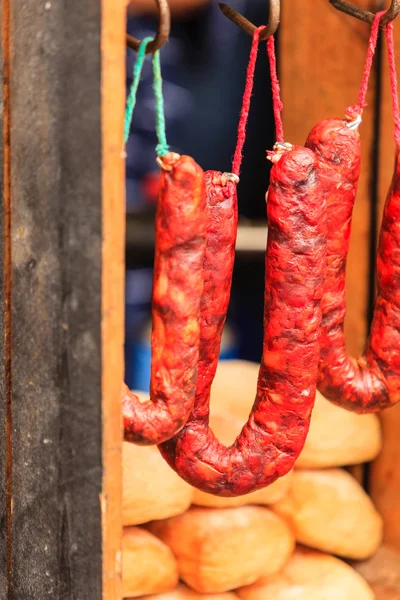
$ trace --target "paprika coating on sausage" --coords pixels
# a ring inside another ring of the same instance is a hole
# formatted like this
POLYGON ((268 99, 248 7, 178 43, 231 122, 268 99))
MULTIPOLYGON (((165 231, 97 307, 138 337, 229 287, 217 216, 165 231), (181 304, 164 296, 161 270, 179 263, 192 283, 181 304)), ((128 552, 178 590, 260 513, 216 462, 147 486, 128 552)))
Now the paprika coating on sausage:
MULTIPOLYGON (((267 206, 268 218, 268 238, 266 260, 265 307, 264 320, 264 346, 258 381, 256 399, 249 419, 233 445, 228 448, 218 442, 209 426, 210 377, 200 389, 198 384, 194 409, 184 428, 173 438, 160 446, 162 455, 181 477, 194 486, 211 494, 229 497, 243 495, 269 485, 292 469, 306 439, 316 392, 316 379, 319 355, 320 304, 323 290, 326 238, 326 210, 316 171, 316 158, 312 151, 299 147, 291 147, 291 151, 274 155, 267 206)), ((201 345, 201 361, 210 363, 214 374, 218 358, 220 339, 214 344, 201 345)), ((211 273, 225 267, 208 252, 207 259, 212 261, 211 273)), ((202 326, 209 309, 202 303, 202 326)), ((230 288, 230 278, 225 278, 226 289, 230 288)), ((211 243, 209 233, 207 243, 211 243)))
POLYGON ((122 404, 125 440, 140 445, 158 444, 170 438, 182 428, 190 414, 195 397, 199 352, 200 330, 200 304, 203 291, 203 268, 206 239, 206 205, 204 173, 191 157, 171 153, 162 159, 166 170, 162 170, 156 220, 156 241, 154 271, 152 315, 153 320, 152 337, 152 354, 150 400, 143 403, 124 385, 122 395, 122 404))
POLYGON ((200 354, 198 368, 198 377, 196 389, 195 404, 196 415, 202 415, 207 416, 209 412, 209 391, 215 376, 219 358, 223 330, 229 305, 235 257, 235 251, 238 221, 237 186, 227 178, 227 174, 215 171, 207 171, 205 175, 207 208, 206 251, 203 272, 204 285, 201 306, 200 354))
POLYGON ((345 345, 344 324, 346 309, 345 272, 350 236, 352 216, 360 170, 360 148, 359 133, 346 127, 346 121, 338 119, 327 119, 316 125, 309 135, 306 145, 317 153, 318 161, 318 173, 326 196, 328 219, 327 265, 326 284, 322 306, 322 322, 320 339, 321 351, 318 381, 318 388, 331 401, 349 410, 360 413, 378 412, 397 403, 400 399, 400 246, 400 174, 397 154, 395 172, 386 203, 382 224, 377 264, 378 294, 370 336, 366 351, 358 360, 348 356, 345 345))

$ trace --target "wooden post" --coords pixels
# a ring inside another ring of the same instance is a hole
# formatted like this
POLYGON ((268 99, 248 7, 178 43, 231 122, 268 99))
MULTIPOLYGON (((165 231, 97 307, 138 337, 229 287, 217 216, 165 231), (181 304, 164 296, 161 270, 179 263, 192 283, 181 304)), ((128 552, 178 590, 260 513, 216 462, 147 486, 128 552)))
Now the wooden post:
MULTIPOLYGON (((4 124, 4 91, 3 42, 0 46, 0 104, 3 108, 0 120, 0 233, 0 600, 7 600, 8 560, 8 526, 7 477, 7 446, 9 438, 9 433, 7 421, 7 402, 5 372, 6 359, 5 354, 5 275, 4 252, 4 218, 5 214, 4 207, 4 151, 5 141, 3 122, 4 124)), ((6 29, 3 19, 3 4, 0 2, 0 26, 1 36, 4 41, 6 29)))
MULTIPOLYGON (((356 103, 368 44, 369 26, 337 11, 326 1, 305 2, 301 0, 282 2, 283 11, 280 32, 280 64, 286 140, 303 145, 310 130, 318 121, 330 117, 343 118, 347 107, 356 103)), ((370 208, 371 204, 370 177, 371 154, 373 146, 374 100, 374 80, 372 76, 369 95, 367 99, 369 109, 365 112, 362 127, 363 153, 363 167, 353 222, 351 247, 348 260, 346 337, 349 353, 359 355, 365 343, 367 328, 369 273, 370 208)), ((362 0, 356 4, 362 8, 371 9, 371 0, 362 0)))
MULTIPOLYGON (((371 470, 370 485, 371 495, 384 520, 384 541, 400 550, 400 522, 398 509, 400 493, 400 471, 398 467, 400 459, 400 404, 381 414, 384 444, 383 451, 373 465, 371 470)), ((382 96, 380 110, 379 194, 380 200, 380 216, 381 216, 393 173, 395 150, 390 79, 388 64, 386 43, 384 43, 382 66, 382 96)), ((399 22, 397 21, 394 28, 398 68, 396 72, 400 73, 400 34, 398 30, 399 22)))
POLYGON ((123 349, 124 339, 124 323, 125 237, 125 164, 123 152, 123 135, 125 100, 125 55, 126 13, 124 3, 113 0, 102 0, 102 145, 103 149, 102 164, 102 344, 103 489, 102 496, 103 520, 103 600, 120 600, 122 596, 122 430, 120 403, 121 383, 124 376, 123 349))
MULTIPOLYGON (((124 187, 123 146, 124 85, 124 5, 114 0, 51 0, 39 3, 33 0, 2 0, 11 17, 2 29, 10 40, 10 109, 3 121, 10 133, 10 255, 3 271, 9 274, 11 320, 9 370, 1 380, 9 378, 12 433, 7 458, 12 467, 7 481, 12 497, 12 518, 8 520, 10 536, 7 552, 11 567, 8 579, 8 597, 18 600, 57 598, 88 600, 121 600, 121 444, 120 390, 123 373, 124 187)), ((0 495, 0 518, 4 519, 4 498, 0 495)), ((0 551, 0 582, 4 572, 4 560, 0 551)), ((4 422, 4 404, 0 409, 0 423, 4 422)), ((4 447, 0 446, 0 458, 4 456, 4 447)))

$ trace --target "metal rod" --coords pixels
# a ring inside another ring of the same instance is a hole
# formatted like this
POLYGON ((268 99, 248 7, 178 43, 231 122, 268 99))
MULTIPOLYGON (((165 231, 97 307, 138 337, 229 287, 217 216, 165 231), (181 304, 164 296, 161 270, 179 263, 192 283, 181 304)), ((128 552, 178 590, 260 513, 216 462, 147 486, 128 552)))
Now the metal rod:
MULTIPOLYGON (((171 25, 170 10, 167 0, 156 0, 159 14, 159 21, 157 33, 155 39, 147 45, 146 54, 154 53, 158 50, 167 42, 169 38, 171 25)), ((132 36, 127 33, 126 38, 127 46, 133 50, 138 51, 141 41, 132 36)))
MULTIPOLYGON (((266 41, 270 36, 274 35, 279 25, 280 19, 280 0, 269 0, 269 19, 265 30, 260 34, 260 41, 266 41)), ((234 9, 226 4, 222 3, 219 3, 219 7, 224 15, 252 37, 257 27, 234 9)))
MULTIPOLYGON (((336 9, 342 12, 365 22, 372 24, 375 17, 375 14, 369 11, 358 8, 343 0, 329 0, 330 4, 336 9)), ((400 0, 392 0, 390 7, 380 21, 380 25, 383 26, 392 21, 397 17, 400 11, 400 0)))

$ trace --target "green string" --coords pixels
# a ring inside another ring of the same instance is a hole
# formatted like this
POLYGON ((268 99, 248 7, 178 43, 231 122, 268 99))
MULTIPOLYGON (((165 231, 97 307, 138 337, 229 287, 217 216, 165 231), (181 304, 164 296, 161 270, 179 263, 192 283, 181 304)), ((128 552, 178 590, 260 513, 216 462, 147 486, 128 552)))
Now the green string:
POLYGON ((165 113, 164 111, 163 82, 161 73, 160 56, 159 49, 154 54, 152 58, 154 82, 153 84, 156 104, 156 130, 159 144, 156 147, 156 151, 157 155, 162 157, 168 154, 169 150, 166 135, 165 113))
POLYGON ((125 143, 127 142, 129 135, 134 109, 136 104, 137 92, 144 63, 147 44, 154 40, 150 37, 147 37, 141 42, 134 67, 133 74, 133 82, 128 97, 125 117, 124 134, 125 143))
MULTIPOLYGON (((155 96, 156 112, 156 129, 158 141, 156 148, 157 154, 162 157, 169 153, 169 149, 166 136, 166 129, 164 109, 163 86, 163 82, 161 73, 160 56, 158 49, 153 55, 152 61, 154 82, 153 87, 155 96)), ((147 46, 154 38, 147 37, 141 42, 133 72, 133 81, 128 98, 125 119, 124 133, 125 143, 127 142, 129 135, 132 121, 133 113, 136 103, 137 92, 145 59, 146 49, 147 46)))

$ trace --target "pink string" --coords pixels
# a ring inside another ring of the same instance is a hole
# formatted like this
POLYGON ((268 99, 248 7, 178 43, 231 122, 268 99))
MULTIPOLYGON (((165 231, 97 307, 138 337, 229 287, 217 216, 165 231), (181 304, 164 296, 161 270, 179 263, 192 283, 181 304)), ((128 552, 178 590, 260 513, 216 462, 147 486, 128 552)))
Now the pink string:
POLYGON ((267 49, 270 66, 273 102, 273 108, 276 130, 276 141, 280 143, 284 143, 284 131, 281 113, 283 109, 283 105, 280 94, 280 85, 277 73, 277 67, 275 45, 274 37, 272 36, 268 38, 267 45, 267 49))
POLYGON ((238 133, 237 144, 233 161, 232 169, 232 173, 239 176, 243 157, 243 150, 246 138, 246 133, 251 100, 254 84, 254 76, 256 63, 257 59, 260 33, 265 29, 264 25, 257 28, 254 33, 247 72, 245 89, 243 99, 241 113, 238 128, 238 133))
POLYGON ((394 136, 397 147, 400 147, 400 112, 398 96, 398 82, 396 70, 395 49, 393 31, 393 23, 389 22, 385 30, 388 48, 389 64, 390 69, 391 87, 392 99, 393 113, 395 125, 394 128, 395 134, 394 136))
POLYGON ((367 106, 366 101, 366 97, 368 89, 369 80, 372 68, 373 60, 375 54, 379 32, 380 19, 387 11, 383 11, 376 13, 371 30, 363 76, 359 93, 358 101, 357 105, 349 107, 346 112, 346 116, 351 120, 361 115, 365 107, 367 106))

